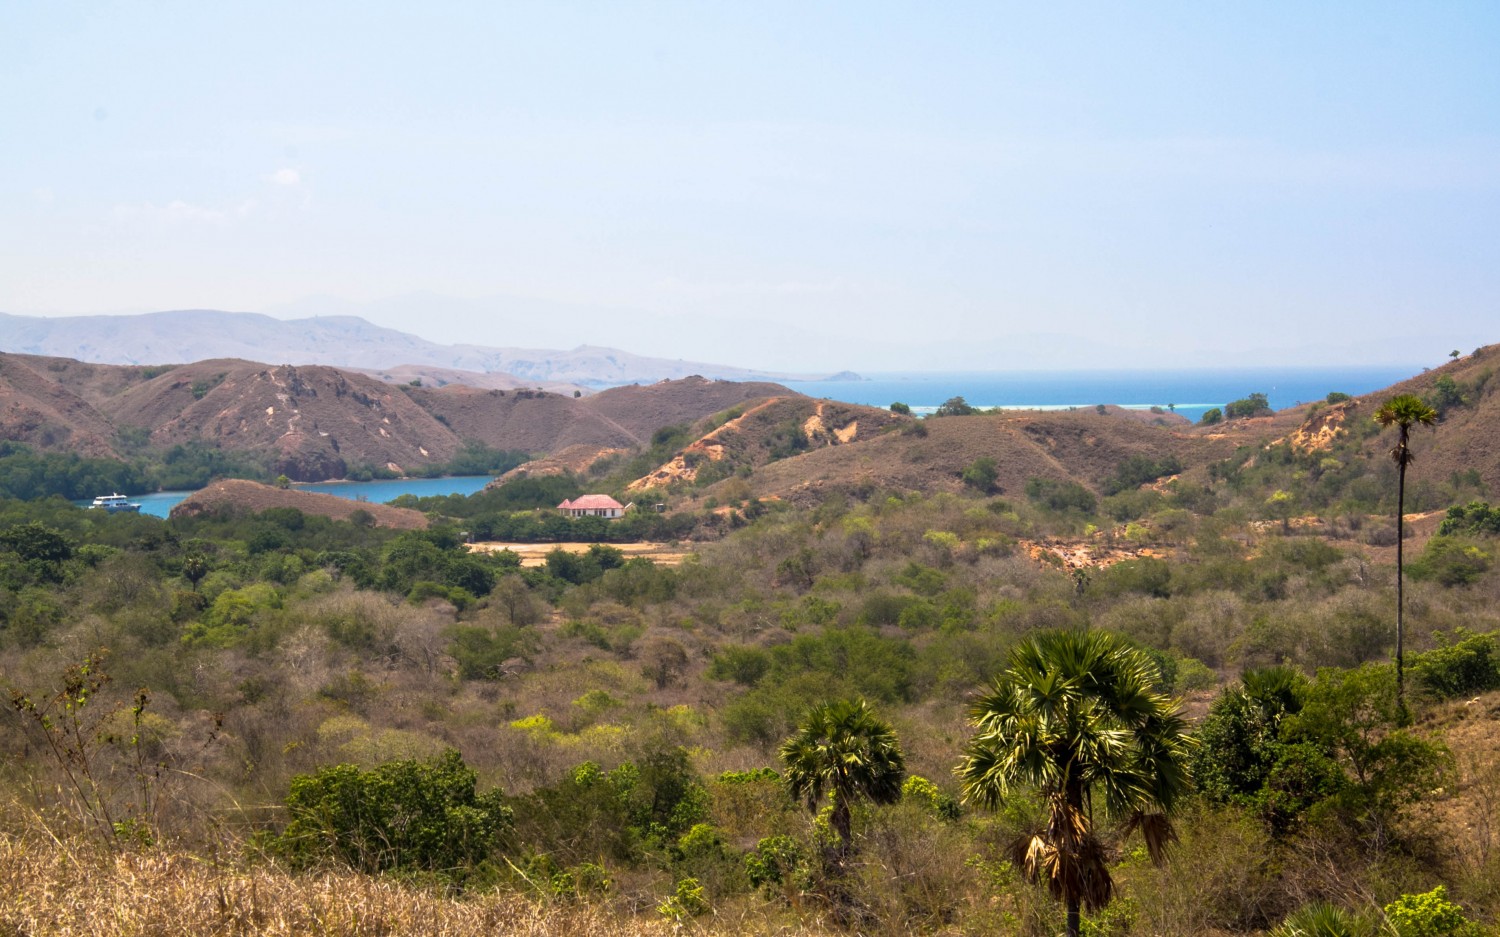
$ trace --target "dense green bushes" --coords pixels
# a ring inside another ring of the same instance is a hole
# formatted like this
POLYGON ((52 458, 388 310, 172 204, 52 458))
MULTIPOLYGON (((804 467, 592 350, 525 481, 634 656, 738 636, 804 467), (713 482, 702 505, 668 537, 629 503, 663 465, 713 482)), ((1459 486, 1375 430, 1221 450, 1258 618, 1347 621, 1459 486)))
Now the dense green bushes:
POLYGON ((1457 536, 1461 535, 1482 536, 1500 536, 1500 507, 1492 508, 1488 502, 1480 501, 1472 501, 1465 505, 1455 505, 1448 508, 1446 514, 1437 531, 1440 536, 1457 536))
MULTIPOLYGON (((1324 669, 1312 683, 1287 667, 1246 672, 1243 681, 1219 694, 1199 731, 1200 744, 1193 763, 1199 789, 1215 803, 1236 804, 1254 809, 1275 836, 1288 836, 1310 824, 1324 836, 1331 826, 1352 830, 1378 846, 1387 838, 1404 810, 1442 786, 1451 771, 1451 754, 1442 746, 1403 727, 1390 665, 1369 665, 1353 670, 1324 669)), ((1431 664, 1447 680, 1460 680, 1473 670, 1471 649, 1431 664)))
POLYGON ((1451 642, 1414 656, 1410 666, 1414 682, 1439 698, 1453 698, 1500 689, 1500 657, 1496 657, 1495 634, 1471 634, 1460 630, 1451 642))
POLYGON ((291 819, 282 832, 266 839, 268 848, 297 867, 333 860, 365 872, 412 871, 439 873, 459 880, 493 857, 513 819, 498 789, 476 794, 477 777, 452 749, 432 761, 395 761, 366 771, 345 763, 293 778, 285 804, 291 819))
POLYGON ((1097 506, 1097 498, 1083 486, 1075 482, 1044 478, 1032 478, 1026 484, 1025 493, 1032 501, 1053 511, 1076 511, 1086 515, 1092 514, 1097 506))

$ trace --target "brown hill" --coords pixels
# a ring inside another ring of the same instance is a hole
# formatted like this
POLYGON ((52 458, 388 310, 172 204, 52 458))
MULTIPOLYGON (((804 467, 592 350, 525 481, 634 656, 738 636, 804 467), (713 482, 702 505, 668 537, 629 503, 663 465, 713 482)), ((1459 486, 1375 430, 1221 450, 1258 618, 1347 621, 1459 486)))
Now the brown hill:
POLYGON ((1188 466, 1227 456, 1236 445, 1222 436, 1207 436, 1120 416, 1084 410, 1069 412, 1022 412, 928 419, 841 446, 817 448, 790 459, 773 462, 757 469, 748 481, 755 496, 812 501, 829 492, 876 489, 955 491, 962 489, 961 471, 981 457, 994 458, 998 471, 996 491, 1017 495, 1032 477, 1075 480, 1095 490, 1114 474, 1124 459, 1137 454, 1159 460, 1171 454, 1188 466))
POLYGON ((628 432, 640 443, 647 442, 655 431, 661 427, 690 423, 748 401, 772 396, 797 397, 802 396, 779 384, 767 382, 741 382, 707 379, 696 375, 679 380, 663 381, 647 385, 628 385, 609 389, 580 401, 584 408, 628 432))
POLYGON ((566 447, 559 451, 543 457, 529 461, 495 478, 487 487, 496 487, 518 478, 528 477, 537 478, 568 474, 580 474, 601 459, 626 453, 626 449, 614 448, 580 444, 566 447))
POLYGON ((17 441, 42 449, 64 449, 95 457, 117 456, 113 443, 116 431, 110 420, 76 392, 59 382, 58 373, 70 364, 64 359, 51 359, 0 353, 0 439, 17 441))
POLYGON ((449 386, 440 389, 412 388, 408 391, 412 399, 462 439, 476 440, 496 448, 522 450, 532 453, 547 453, 574 445, 586 444, 602 447, 630 447, 640 442, 634 434, 587 410, 574 397, 531 390, 482 390, 459 386, 449 386))
POLYGON ((1332 405, 1317 403, 1291 408, 1269 417, 1238 421, 1208 431, 1242 443, 1286 441, 1301 452, 1354 448, 1339 454, 1340 459, 1387 460, 1396 431, 1376 429, 1374 415, 1384 401, 1398 394, 1411 394, 1426 400, 1441 413, 1433 428, 1415 427, 1411 434, 1415 477, 1431 481, 1444 480, 1456 474, 1476 473, 1487 491, 1500 493, 1500 380, 1494 376, 1500 365, 1500 346, 1486 346, 1469 355, 1381 390, 1332 405))
POLYGON ((793 395, 772 397, 749 403, 741 412, 699 437, 666 463, 629 485, 627 490, 636 491, 682 483, 705 482, 704 472, 717 479, 750 471, 779 459, 804 465, 800 459, 790 459, 800 453, 845 446, 893 428, 897 423, 911 423, 909 418, 896 416, 887 410, 793 395))
POLYGON ((180 366, 147 382, 129 388, 102 406, 118 425, 150 428, 152 442, 165 445, 205 438, 226 449, 270 452, 274 469, 296 480, 314 481, 344 476, 350 467, 360 465, 384 466, 398 472, 420 465, 448 462, 461 446, 458 436, 411 400, 403 390, 372 378, 322 366, 269 366, 232 359, 218 359, 180 366))
POLYGON ((584 397, 519 388, 483 390, 458 384, 441 387, 393 385, 369 376, 324 366, 271 366, 238 359, 216 359, 180 365, 148 367, 89 364, 68 359, 0 354, 0 429, 5 437, 42 448, 98 455, 117 455, 112 442, 121 429, 146 430, 152 443, 166 446, 198 440, 229 450, 266 454, 274 470, 296 480, 314 481, 345 476, 352 467, 373 466, 400 472, 450 461, 466 440, 543 455, 578 446, 594 450, 643 445, 661 426, 693 422, 747 399, 789 391, 776 384, 709 381, 699 377, 615 389, 584 397))
MULTIPOLYGON (((1386 390, 1357 398, 1357 408, 1351 411, 1352 419, 1371 419, 1383 401, 1396 394, 1414 394, 1427 400, 1439 409, 1441 417, 1434 429, 1413 429, 1412 450, 1417 458, 1413 471, 1428 479, 1444 479, 1455 473, 1476 472, 1491 495, 1500 493, 1500 378, 1495 375, 1500 366, 1500 345, 1489 345, 1463 357, 1399 383, 1386 390)), ((1386 458, 1394 441, 1394 430, 1371 437, 1361 451, 1368 458, 1386 458)))
POLYGON ((387 505, 356 501, 327 494, 284 489, 244 480, 223 480, 195 493, 172 509, 171 516, 178 517, 217 513, 222 511, 255 513, 272 508, 294 508, 306 514, 319 515, 339 520, 349 520, 357 511, 363 511, 372 517, 376 526, 404 529, 422 529, 428 527, 428 519, 419 511, 387 505))
POLYGON ((524 389, 483 391, 467 387, 409 388, 409 395, 461 438, 477 440, 495 448, 518 449, 534 453, 553 453, 572 446, 603 448, 627 448, 644 444, 663 426, 694 422, 741 402, 774 393, 793 394, 787 388, 767 383, 741 383, 695 378, 613 388, 591 396, 579 398, 524 389))

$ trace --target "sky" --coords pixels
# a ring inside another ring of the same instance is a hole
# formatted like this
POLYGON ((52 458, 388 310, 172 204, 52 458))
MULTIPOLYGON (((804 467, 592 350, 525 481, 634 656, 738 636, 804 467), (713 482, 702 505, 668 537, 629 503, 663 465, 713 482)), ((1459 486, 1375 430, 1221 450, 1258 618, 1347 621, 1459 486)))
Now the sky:
POLYGON ((642 354, 771 369, 868 371, 1440 364, 1449 351, 1500 341, 1500 3, 1181 3, 585 2, 87 2, 3 0, 0 28, 0 313, 73 316, 205 307, 293 317, 350 313, 436 341, 546 348, 609 345, 642 354))

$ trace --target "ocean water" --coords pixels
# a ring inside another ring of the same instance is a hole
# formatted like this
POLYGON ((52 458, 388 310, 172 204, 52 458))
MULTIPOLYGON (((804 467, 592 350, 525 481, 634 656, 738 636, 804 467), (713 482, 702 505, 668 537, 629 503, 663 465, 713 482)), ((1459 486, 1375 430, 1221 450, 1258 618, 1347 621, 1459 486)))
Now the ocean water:
POLYGON ((908 404, 915 413, 928 414, 954 396, 963 396, 968 404, 980 408, 1066 409, 1091 407, 1101 403, 1143 409, 1175 405, 1175 412, 1195 421, 1207 410, 1254 393, 1264 393, 1275 410, 1322 399, 1332 390, 1357 395, 1378 390, 1420 372, 1420 365, 1352 368, 1280 368, 1161 371, 918 372, 873 373, 855 382, 785 381, 784 385, 811 396, 883 408, 897 401, 908 404))
MULTIPOLYGON (((292 485, 299 490, 325 493, 353 500, 361 500, 376 503, 386 503, 403 494, 412 494, 419 497, 454 494, 472 494, 480 490, 493 478, 486 476, 460 476, 418 479, 376 480, 365 482, 341 481, 292 485)), ((135 496, 129 500, 142 504, 141 513, 166 518, 173 507, 194 493, 193 491, 168 491, 135 496)), ((86 500, 75 503, 87 507, 90 502, 86 500)))

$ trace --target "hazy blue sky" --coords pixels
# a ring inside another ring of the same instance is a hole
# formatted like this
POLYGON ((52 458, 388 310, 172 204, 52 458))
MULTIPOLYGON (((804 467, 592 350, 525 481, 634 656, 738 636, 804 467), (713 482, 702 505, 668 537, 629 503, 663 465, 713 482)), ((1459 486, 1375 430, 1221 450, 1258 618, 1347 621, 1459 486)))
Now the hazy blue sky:
POLYGON ((640 352, 773 368, 913 369, 1289 363, 1438 363, 1449 350, 1500 341, 1500 2, 1465 3, 596 3, 2 2, 0 28, 0 312, 70 314, 204 307, 293 315, 351 312, 437 340, 552 347, 607 343, 640 352))

